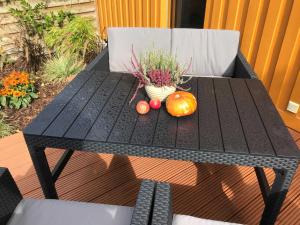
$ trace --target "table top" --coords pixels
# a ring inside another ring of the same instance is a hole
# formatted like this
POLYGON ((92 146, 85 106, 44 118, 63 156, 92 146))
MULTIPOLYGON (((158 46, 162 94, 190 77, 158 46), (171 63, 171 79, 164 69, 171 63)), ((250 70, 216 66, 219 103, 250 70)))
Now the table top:
POLYGON ((178 118, 170 116, 167 112, 164 105, 158 110, 151 110, 147 115, 138 115, 135 110, 136 101, 147 98, 143 90, 139 92, 135 100, 129 106, 129 101, 133 95, 137 82, 130 74, 113 73, 97 71, 83 71, 42 111, 24 131, 25 137, 52 138, 56 140, 71 140, 112 144, 118 144, 156 148, 175 149, 234 154, 291 158, 299 158, 299 151, 279 115, 262 83, 258 80, 254 79, 222 78, 193 78, 188 84, 191 88, 191 92, 197 97, 198 105, 197 111, 191 116, 178 118))

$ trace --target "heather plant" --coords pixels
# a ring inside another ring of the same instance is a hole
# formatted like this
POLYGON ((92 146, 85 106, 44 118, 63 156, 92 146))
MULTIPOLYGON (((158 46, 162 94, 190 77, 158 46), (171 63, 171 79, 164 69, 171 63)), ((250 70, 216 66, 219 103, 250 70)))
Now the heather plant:
POLYGON ((137 78, 138 78, 141 83, 145 85, 153 85, 157 87, 168 86, 172 86, 177 87, 182 84, 186 83, 189 79, 184 79, 183 76, 189 69, 190 65, 185 68, 177 62, 175 57, 170 54, 168 54, 161 50, 151 50, 147 51, 139 57, 139 61, 132 48, 132 55, 130 63, 132 68, 128 70, 137 78))
POLYGON ((191 63, 185 68, 177 62, 175 57, 170 54, 168 54, 161 50, 151 50, 147 51, 139 57, 139 61, 132 47, 132 56, 130 61, 131 67, 128 71, 135 77, 139 80, 139 83, 133 97, 130 102, 134 99, 136 95, 138 90, 146 85, 152 85, 156 87, 172 86, 177 88, 183 90, 179 85, 181 85, 189 81, 191 78, 184 79, 183 75, 186 74, 190 67, 191 63))

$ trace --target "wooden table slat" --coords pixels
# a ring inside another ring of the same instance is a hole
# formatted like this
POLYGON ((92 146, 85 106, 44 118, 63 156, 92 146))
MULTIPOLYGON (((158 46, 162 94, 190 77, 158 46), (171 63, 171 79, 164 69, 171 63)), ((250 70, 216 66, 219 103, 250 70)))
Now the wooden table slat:
MULTIPOLYGON (((127 107, 123 107, 122 111, 108 139, 109 142, 120 143, 129 143, 138 117, 138 113, 136 111, 136 105, 138 101, 143 100, 145 99, 146 94, 144 90, 140 89, 137 94, 135 98, 127 107)), ((128 101, 128 104, 133 95, 135 91, 135 89, 139 82, 135 82, 134 88, 131 91, 126 101, 126 105, 128 101)))
MULTIPOLYGON (((186 149, 199 149, 199 139, 198 118, 198 107, 196 111, 196 112, 190 116, 184 117, 178 120, 177 130, 176 147, 186 149)), ((189 88, 190 86, 190 91, 197 99, 197 91, 198 87, 197 82, 198 82, 196 78, 191 79, 186 85, 182 86, 185 88, 189 88)))
POLYGON ((135 80, 132 76, 123 73, 121 80, 114 90, 114 92, 108 100, 105 106, 96 121, 93 125, 86 138, 87 140, 100 141, 106 141, 122 109, 126 103, 125 102, 128 97, 133 85, 135 80))
POLYGON ((223 140, 225 152, 240 153, 249 153, 247 145, 245 139, 243 130, 241 125, 239 115, 235 103, 229 83, 229 79, 214 79, 214 83, 215 91, 217 102, 218 112, 220 121, 223 140))
POLYGON ((64 109, 58 116, 45 131, 43 135, 50 136, 62 137, 66 132, 80 113, 92 96, 99 86, 104 80, 108 75, 108 73, 97 72, 93 72, 91 79, 84 85, 82 89, 77 92, 77 93, 64 109))
POLYGON ((130 143, 132 144, 141 145, 149 145, 151 146, 153 142, 153 138, 155 131, 158 115, 159 110, 150 110, 149 114, 139 116, 136 123, 131 139, 130 143))
POLYGON ((267 132, 270 139, 276 152, 277 156, 290 157, 300 157, 300 152, 297 147, 291 136, 285 126, 270 97, 260 81, 256 80, 247 80, 246 82, 258 110, 262 119, 267 132))
POLYGON ((115 74, 111 77, 110 77, 103 82, 89 102, 82 111, 65 135, 65 137, 71 138, 75 138, 79 139, 81 138, 85 138, 85 137, 97 118, 97 117, 101 112, 105 105, 107 101, 110 97, 114 90, 116 86, 119 82, 121 78, 121 74, 115 74))
POLYGON ((205 149, 211 151, 215 151, 222 152, 224 151, 221 131, 218 113, 217 108, 215 93, 213 82, 213 80, 209 78, 199 78, 198 81, 198 109, 199 119, 198 124, 199 122, 199 135, 200 149, 205 149))
POLYGON ((82 71, 70 84, 66 86, 62 92, 49 104, 44 108, 42 112, 40 112, 38 116, 24 129, 25 134, 41 135, 49 125, 52 122, 65 106, 90 78, 90 72, 84 71, 82 71))
POLYGON ((168 147, 175 147, 176 142, 177 122, 177 118, 173 117, 170 116, 167 111, 165 107, 161 107, 159 111, 158 121, 157 121, 155 133, 153 141, 153 145, 155 146, 168 147))
POLYGON ((240 117, 243 128, 247 142, 250 153, 254 154, 271 155, 275 155, 275 153, 271 143, 268 137, 265 129, 259 114, 251 96, 248 89, 244 79, 231 79, 230 82, 240 117))

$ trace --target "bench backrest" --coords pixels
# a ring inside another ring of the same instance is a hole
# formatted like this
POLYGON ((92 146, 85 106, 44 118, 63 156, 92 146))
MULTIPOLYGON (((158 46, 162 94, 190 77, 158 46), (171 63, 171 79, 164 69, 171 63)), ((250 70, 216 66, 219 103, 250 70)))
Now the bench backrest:
POLYGON ((108 35, 109 59, 110 71, 115 72, 128 72, 128 68, 131 68, 130 61, 132 54, 132 46, 137 57, 142 53, 152 48, 160 49, 175 56, 177 60, 182 66, 187 67, 191 60, 191 66, 186 75, 202 76, 230 77, 233 73, 235 61, 238 52, 239 42, 239 32, 230 30, 193 29, 179 28, 171 29, 149 28, 108 28, 108 35))
POLYGON ((138 57, 147 50, 153 48, 157 49, 161 49, 166 52, 170 53, 171 49, 171 29, 149 28, 109 28, 108 31, 109 64, 111 72, 128 72, 127 66, 131 68, 130 61, 132 54, 132 46, 137 57, 138 57))

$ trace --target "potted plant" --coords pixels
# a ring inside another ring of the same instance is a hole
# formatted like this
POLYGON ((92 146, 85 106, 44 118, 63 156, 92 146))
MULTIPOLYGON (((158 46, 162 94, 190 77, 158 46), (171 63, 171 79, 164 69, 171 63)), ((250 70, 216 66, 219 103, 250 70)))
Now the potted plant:
POLYGON ((161 50, 150 50, 141 55, 138 61, 132 47, 131 65, 132 69, 128 69, 130 73, 139 80, 139 82, 135 92, 130 102, 135 98, 137 92, 140 88, 145 87, 146 92, 150 99, 158 99, 164 102, 167 96, 175 92, 177 88, 183 90, 179 85, 186 83, 190 78, 184 79, 183 75, 188 71, 191 64, 185 69, 177 63, 176 58, 170 54, 166 53, 161 50))

